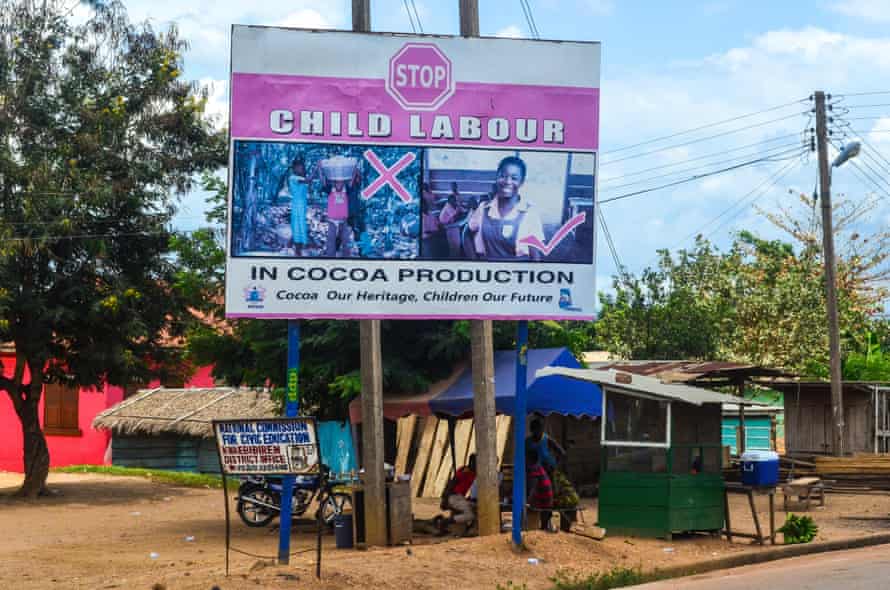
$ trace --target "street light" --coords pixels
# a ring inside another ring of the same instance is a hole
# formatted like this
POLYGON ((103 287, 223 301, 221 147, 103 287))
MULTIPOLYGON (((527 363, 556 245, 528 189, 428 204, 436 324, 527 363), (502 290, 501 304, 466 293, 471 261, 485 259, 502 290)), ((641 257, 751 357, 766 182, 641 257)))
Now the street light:
POLYGON ((857 141, 854 141, 842 147, 840 152, 832 163, 832 167, 839 167, 851 159, 855 158, 860 153, 861 147, 861 143, 857 141))

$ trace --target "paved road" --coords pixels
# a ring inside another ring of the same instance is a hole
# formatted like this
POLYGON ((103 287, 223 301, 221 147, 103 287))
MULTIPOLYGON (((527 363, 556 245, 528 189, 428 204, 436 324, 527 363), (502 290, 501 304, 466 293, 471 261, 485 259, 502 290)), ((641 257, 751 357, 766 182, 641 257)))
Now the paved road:
POLYGON ((746 590, 767 588, 774 590, 877 590, 890 588, 890 544, 860 549, 820 554, 719 571, 701 575, 635 586, 634 590, 746 590))

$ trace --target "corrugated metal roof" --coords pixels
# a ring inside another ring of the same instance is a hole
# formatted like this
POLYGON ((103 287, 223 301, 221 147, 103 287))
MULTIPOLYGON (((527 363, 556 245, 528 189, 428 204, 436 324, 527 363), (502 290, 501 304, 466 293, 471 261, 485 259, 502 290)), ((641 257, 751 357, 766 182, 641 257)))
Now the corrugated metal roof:
MULTIPOLYGON (((739 398, 702 388, 672 383, 665 383, 656 378, 612 370, 572 369, 561 367, 547 367, 536 372, 537 377, 559 375, 600 384, 610 389, 621 390, 630 394, 637 393, 672 401, 678 401, 698 405, 709 403, 739 403, 739 398)), ((750 405, 762 405, 757 402, 750 405)))
POLYGON ((750 364, 720 361, 657 360, 626 360, 622 361, 588 362, 588 368, 599 370, 616 370, 646 376, 657 376, 662 382, 675 382, 688 383, 703 379, 738 378, 748 378, 758 376, 791 376, 783 370, 750 364))

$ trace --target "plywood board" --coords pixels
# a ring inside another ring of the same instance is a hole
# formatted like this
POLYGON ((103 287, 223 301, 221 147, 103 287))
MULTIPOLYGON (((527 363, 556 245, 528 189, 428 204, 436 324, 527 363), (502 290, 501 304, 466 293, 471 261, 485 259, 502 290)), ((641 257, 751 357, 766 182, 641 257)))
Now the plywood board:
POLYGON ((437 431, 438 419, 431 417, 424 418, 424 425, 415 460, 412 470, 411 487, 412 497, 417 497, 421 490, 427 470, 434 439, 437 431))
POLYGON ((465 457, 463 464, 467 464, 469 460, 469 455, 476 453, 476 434, 475 421, 471 428, 471 430, 468 445, 466 450, 465 457))
MULTIPOLYGON (((473 419, 458 420, 455 431, 455 455, 457 463, 456 467, 460 467, 466 465, 466 460, 468 456, 468 447, 473 429, 473 419)), ((450 447, 447 452, 450 454, 450 447)))
POLYGON ((424 483, 422 496, 433 498, 437 497, 434 492, 439 472, 442 468, 444 457, 448 457, 449 464, 448 467, 450 470, 450 454, 445 453, 448 441, 448 426, 447 421, 440 419, 430 451, 430 457, 427 472, 424 483))
POLYGON ((409 416, 399 419, 397 425, 397 453, 395 465, 395 474, 403 474, 407 472, 407 464, 412 445, 417 417, 415 416, 409 416))
POLYGON ((498 464, 499 469, 504 462, 504 456, 511 428, 512 416, 500 415, 496 417, 496 445, 498 464))
POLYGON ((442 458, 436 478, 433 481, 431 488, 427 488, 428 494, 426 497, 437 498, 441 496, 452 476, 452 468, 453 464, 452 457, 447 441, 445 447, 442 458))

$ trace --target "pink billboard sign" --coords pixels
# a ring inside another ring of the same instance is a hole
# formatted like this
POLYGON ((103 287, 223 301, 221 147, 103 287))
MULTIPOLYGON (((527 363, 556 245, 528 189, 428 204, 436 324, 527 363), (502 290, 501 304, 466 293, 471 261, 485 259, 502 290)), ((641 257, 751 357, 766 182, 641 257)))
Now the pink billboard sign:
POLYGON ((232 318, 593 319, 597 303, 595 279, 596 201, 600 106, 599 43, 354 33, 237 26, 233 27, 230 99, 230 160, 226 279, 226 316, 232 318))
MULTIPOLYGON (((387 89, 385 80, 251 74, 235 73, 232 78, 232 135, 243 138, 337 141, 378 144, 473 145, 495 147, 529 147, 596 151, 598 145, 599 89, 458 82, 452 94, 444 99, 444 104, 434 111, 406 110, 387 89)), ((410 95, 413 100, 443 100, 419 93, 410 95)))

